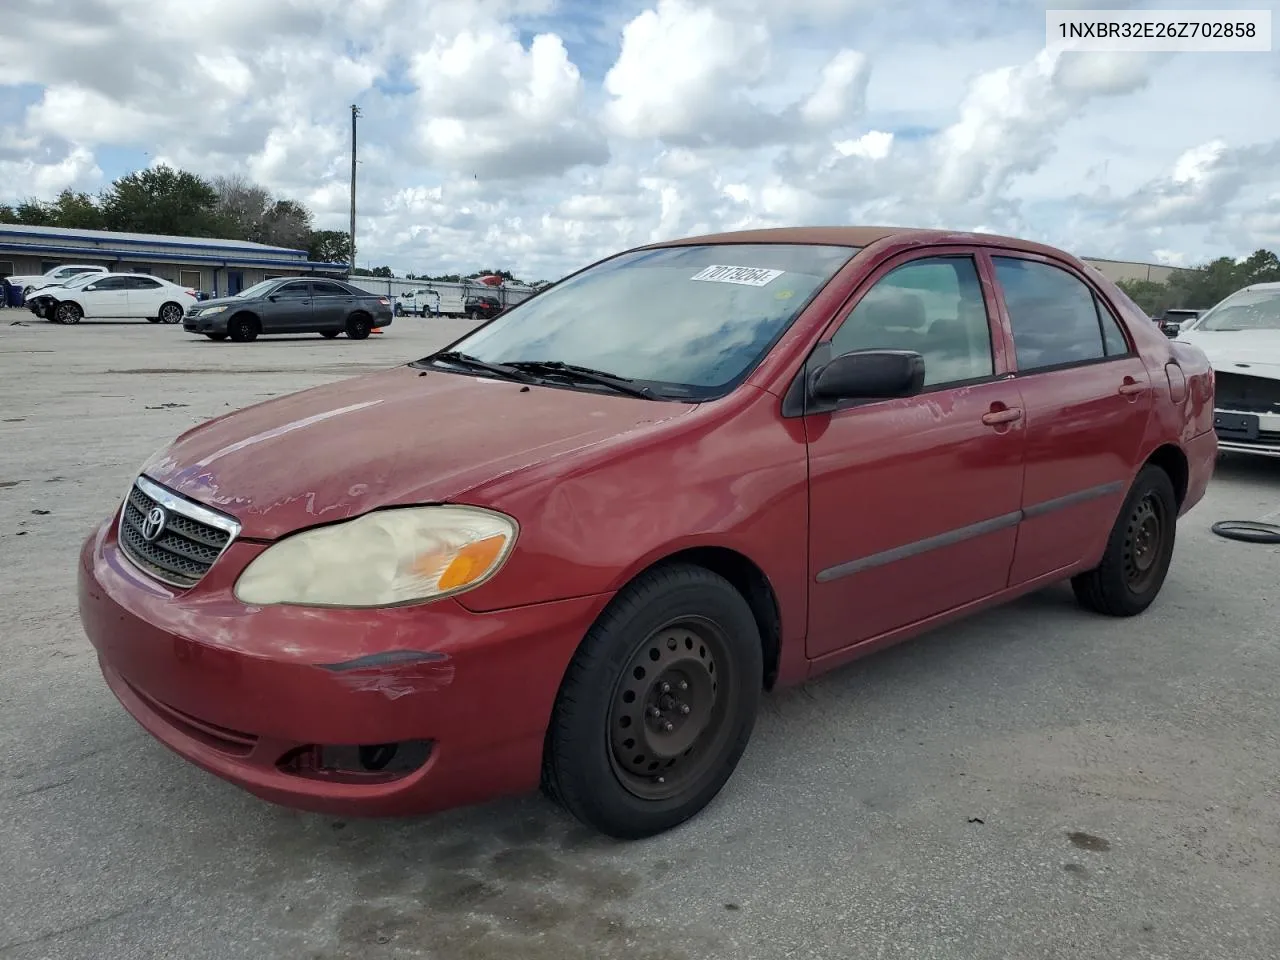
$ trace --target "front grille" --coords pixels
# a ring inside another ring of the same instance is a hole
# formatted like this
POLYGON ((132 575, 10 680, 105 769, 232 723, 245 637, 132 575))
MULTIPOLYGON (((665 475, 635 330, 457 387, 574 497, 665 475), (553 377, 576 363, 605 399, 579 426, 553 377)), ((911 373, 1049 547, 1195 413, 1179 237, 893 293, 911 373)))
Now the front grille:
POLYGON ((238 522, 180 498, 144 477, 140 477, 131 489, 120 518, 119 541, 124 554, 145 572, 163 582, 185 588, 193 586, 200 581, 239 532, 238 522), (154 510, 160 519, 158 536, 154 531, 155 523, 147 524, 154 510))
POLYGON ((1247 412, 1280 414, 1280 380, 1227 372, 1218 372, 1215 377, 1215 408, 1247 412))

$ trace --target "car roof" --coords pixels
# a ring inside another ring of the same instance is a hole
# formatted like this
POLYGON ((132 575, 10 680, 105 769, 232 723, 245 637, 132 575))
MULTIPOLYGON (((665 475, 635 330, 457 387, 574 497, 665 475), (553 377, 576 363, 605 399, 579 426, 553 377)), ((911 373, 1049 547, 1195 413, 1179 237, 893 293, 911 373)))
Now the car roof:
POLYGON ((1076 261, 1074 256, 1059 248, 1019 238, 980 232, 895 226, 796 226, 792 227, 766 228, 716 233, 659 242, 647 245, 641 249, 704 244, 747 243, 784 243, 865 247, 890 238, 907 240, 922 245, 957 244, 992 245, 1076 261))

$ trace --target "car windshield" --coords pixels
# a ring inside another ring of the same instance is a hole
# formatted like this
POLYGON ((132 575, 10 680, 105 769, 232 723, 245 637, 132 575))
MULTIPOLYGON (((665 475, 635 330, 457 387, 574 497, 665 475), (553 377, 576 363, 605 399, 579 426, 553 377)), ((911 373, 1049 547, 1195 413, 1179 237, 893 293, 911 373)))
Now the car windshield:
POLYGON ((1258 290, 1242 290, 1224 300, 1201 318, 1195 329, 1199 331, 1275 330, 1280 329, 1280 288, 1258 290))
POLYGON ((679 246, 627 252, 595 266, 515 306, 449 349, 489 363, 506 364, 522 361, 551 361, 580 366, 645 383, 661 394, 697 399, 719 396, 745 379, 809 301, 859 249, 854 247, 795 244, 728 244, 679 246))
POLYGON ((237 298, 248 299, 263 295, 271 288, 281 282, 277 279, 271 279, 262 281, 243 290, 239 294, 233 295, 237 298))
POLYGON ((97 273, 84 273, 59 281, 50 285, 73 289, 86 285, 91 282, 107 276, 107 274, 97 273))

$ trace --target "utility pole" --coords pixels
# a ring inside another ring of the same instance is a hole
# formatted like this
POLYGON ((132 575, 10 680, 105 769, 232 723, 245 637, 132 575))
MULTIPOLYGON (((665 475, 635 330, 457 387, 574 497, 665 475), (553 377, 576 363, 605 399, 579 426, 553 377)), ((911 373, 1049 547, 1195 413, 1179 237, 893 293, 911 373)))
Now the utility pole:
POLYGON ((350 257, 349 272, 353 275, 356 268, 356 186, 357 164, 357 119, 360 115, 360 108, 352 103, 351 108, 352 119, 351 138, 351 168, 350 191, 350 257))

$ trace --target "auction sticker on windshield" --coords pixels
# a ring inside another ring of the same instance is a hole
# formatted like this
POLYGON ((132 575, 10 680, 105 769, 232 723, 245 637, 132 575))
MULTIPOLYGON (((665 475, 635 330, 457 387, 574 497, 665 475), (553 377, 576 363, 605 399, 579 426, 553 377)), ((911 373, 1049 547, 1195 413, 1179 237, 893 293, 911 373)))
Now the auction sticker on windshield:
POLYGON ((720 265, 710 265, 689 279, 696 281, 719 282, 760 287, 764 287, 783 274, 784 270, 762 268, 720 265))

